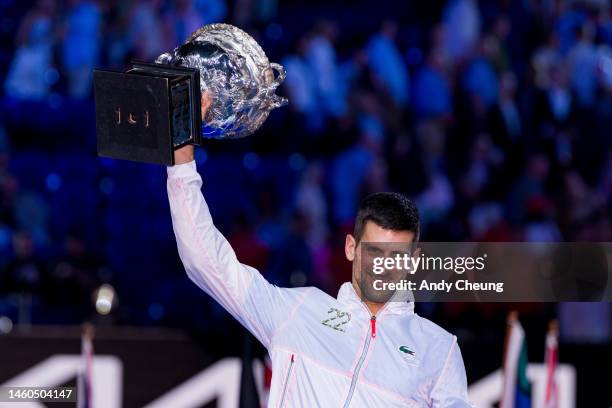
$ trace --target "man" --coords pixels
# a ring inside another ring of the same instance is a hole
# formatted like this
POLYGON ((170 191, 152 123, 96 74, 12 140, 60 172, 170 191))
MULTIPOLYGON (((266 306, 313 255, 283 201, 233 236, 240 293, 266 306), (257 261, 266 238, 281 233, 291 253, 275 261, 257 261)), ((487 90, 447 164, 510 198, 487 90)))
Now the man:
POLYGON ((228 242, 215 227, 201 191, 202 180, 193 159, 193 146, 187 146, 175 151, 175 166, 169 167, 167 185, 174 230, 179 253, 188 275, 198 286, 217 301, 255 336, 268 349, 272 362, 273 375, 269 399, 269 407, 468 407, 465 370, 456 338, 431 322, 414 313, 412 302, 381 302, 362 300, 362 278, 360 252, 363 242, 410 244, 418 238, 419 228, 418 212, 413 203, 399 194, 379 193, 366 198, 359 209, 354 234, 346 237, 345 250, 347 259, 353 263, 352 281, 343 284, 336 299, 315 287, 295 288, 280 288, 267 282, 254 268, 240 263, 228 242))

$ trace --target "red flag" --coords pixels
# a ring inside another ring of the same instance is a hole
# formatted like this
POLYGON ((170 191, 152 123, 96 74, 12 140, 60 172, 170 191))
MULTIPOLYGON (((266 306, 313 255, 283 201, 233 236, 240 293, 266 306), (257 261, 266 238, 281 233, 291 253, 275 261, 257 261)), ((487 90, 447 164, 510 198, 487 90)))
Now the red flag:
POLYGON ((544 407, 547 408, 558 408, 559 404, 558 389, 556 381, 556 375, 558 363, 558 323, 554 320, 550 322, 546 339, 545 352, 545 362, 547 375, 545 392, 544 407))

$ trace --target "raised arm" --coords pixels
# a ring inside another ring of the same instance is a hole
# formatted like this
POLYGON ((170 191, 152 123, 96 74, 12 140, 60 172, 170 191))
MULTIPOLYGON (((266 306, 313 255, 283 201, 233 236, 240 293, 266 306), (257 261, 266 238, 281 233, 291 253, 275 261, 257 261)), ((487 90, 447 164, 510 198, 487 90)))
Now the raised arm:
POLYGON ((185 146, 175 153, 175 165, 167 169, 168 174, 167 187, 174 231, 180 257, 190 279, 218 302, 260 340, 264 346, 268 346, 274 333, 300 303, 307 290, 280 288, 268 283, 256 269, 240 263, 229 243, 214 225, 210 212, 201 190, 202 180, 196 169, 196 165, 193 159, 193 146, 185 146))

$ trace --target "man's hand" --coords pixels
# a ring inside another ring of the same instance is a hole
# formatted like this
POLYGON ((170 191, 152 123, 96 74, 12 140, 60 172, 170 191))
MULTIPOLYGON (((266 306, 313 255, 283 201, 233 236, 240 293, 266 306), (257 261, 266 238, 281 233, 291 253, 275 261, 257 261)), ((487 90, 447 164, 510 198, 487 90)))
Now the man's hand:
MULTIPOLYGON (((174 151, 174 157, 175 165, 184 164, 190 162, 194 160, 194 147, 192 144, 188 144, 174 151)), ((205 92, 201 98, 201 113, 203 122, 207 111, 211 107, 212 100, 209 92, 205 92)))

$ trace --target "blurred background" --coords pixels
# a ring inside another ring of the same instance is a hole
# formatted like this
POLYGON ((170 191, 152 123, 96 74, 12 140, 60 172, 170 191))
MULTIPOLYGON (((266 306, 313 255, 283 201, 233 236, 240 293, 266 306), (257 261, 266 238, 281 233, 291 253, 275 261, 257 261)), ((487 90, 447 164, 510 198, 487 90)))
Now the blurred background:
MULTIPOLYGON (((241 354, 250 342, 244 330, 186 278, 177 254, 165 189, 165 168, 96 157, 92 68, 126 69, 131 59, 150 60, 175 47, 204 23, 227 22, 245 29, 261 44, 271 60, 283 63, 288 76, 279 91, 290 100, 289 106, 274 111, 256 135, 239 141, 210 141, 196 154, 212 216, 243 262, 258 268, 269 281, 284 286, 316 285, 335 296, 341 283, 350 279, 350 265, 344 258, 343 247, 360 199, 370 192, 389 190, 403 192, 415 200, 421 212, 423 241, 612 241, 612 5, 606 0, 434 0, 405 2, 385 0, 174 0, 50 0, 30 1, 0 0, 0 337, 49 325, 72 326, 90 320, 98 326, 178 329, 213 359, 241 354)), ((547 321, 556 317, 560 323, 560 359, 577 367, 577 407, 611 407, 608 367, 612 364, 612 306, 608 303, 520 304, 417 304, 417 311, 459 336, 470 383, 500 367, 507 310, 518 308, 527 333, 531 361, 542 362, 547 321)), ((0 371, 0 382, 13 374, 0 371)))

